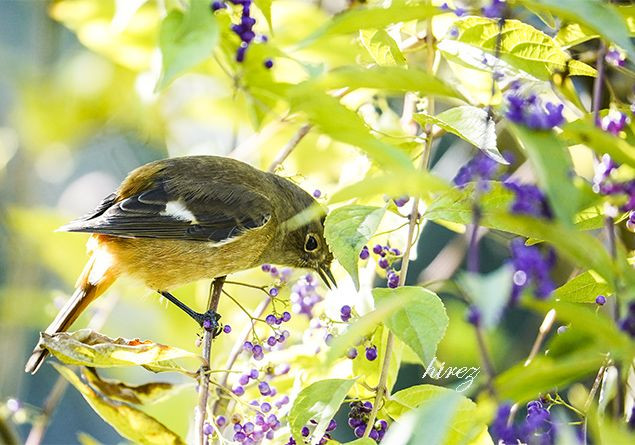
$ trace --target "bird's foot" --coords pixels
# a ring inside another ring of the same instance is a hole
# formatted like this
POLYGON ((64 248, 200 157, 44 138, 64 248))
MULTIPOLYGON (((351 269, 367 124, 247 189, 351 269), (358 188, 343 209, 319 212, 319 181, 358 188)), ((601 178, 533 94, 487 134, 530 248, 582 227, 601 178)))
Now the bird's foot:
POLYGON ((221 315, 216 312, 212 310, 208 310, 207 312, 203 313, 196 313, 193 317, 200 326, 207 331, 212 333, 213 339, 217 336, 222 332, 222 328, 219 323, 221 315))

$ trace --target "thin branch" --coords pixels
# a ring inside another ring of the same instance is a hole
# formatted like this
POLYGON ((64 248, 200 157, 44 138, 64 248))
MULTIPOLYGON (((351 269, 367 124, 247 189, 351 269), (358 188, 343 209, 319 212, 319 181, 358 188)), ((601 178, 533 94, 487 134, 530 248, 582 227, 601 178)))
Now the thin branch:
POLYGON ((270 166, 268 170, 270 172, 274 172, 279 165, 281 165, 300 142, 308 133, 312 129, 312 124, 306 124, 302 125, 296 133, 280 151, 270 166))
MULTIPOLYGON (((209 393, 210 376, 209 372, 210 368, 210 361, 214 329, 209 330, 205 330, 203 342, 203 364, 199 372, 199 399, 197 407, 195 409, 195 419, 197 443, 203 445, 207 443, 207 437, 204 433, 204 428, 207 412, 207 404, 209 393)), ((207 311, 217 311, 219 301, 225 277, 224 276, 213 279, 212 288, 208 302, 207 311)))
MULTIPOLYGON (((379 380, 373 405, 363 437, 369 437, 374 425, 380 405, 387 392, 387 381, 392 350, 394 342, 394 334, 389 330, 379 380)), ((409 218, 409 224, 405 251, 403 255, 402 267, 399 276, 399 280, 398 287, 405 286, 410 260, 410 256, 413 245, 413 239, 418 225, 419 215, 418 211, 420 198, 416 196, 413 200, 412 209, 409 218)), ((427 51, 427 64, 428 72, 432 73, 434 65, 435 51, 432 31, 432 21, 428 18, 426 31, 427 51)), ((427 125, 425 131, 426 136, 425 143, 425 148, 422 154, 419 168, 427 171, 429 162, 432 145, 432 125, 427 125)), ((408 132, 410 121, 407 120, 408 116, 412 117, 411 110, 407 107, 414 107, 416 104, 412 99, 408 92, 404 98, 404 108, 402 116, 402 125, 408 132)), ((431 95, 428 99, 427 114, 434 114, 434 100, 431 95)))

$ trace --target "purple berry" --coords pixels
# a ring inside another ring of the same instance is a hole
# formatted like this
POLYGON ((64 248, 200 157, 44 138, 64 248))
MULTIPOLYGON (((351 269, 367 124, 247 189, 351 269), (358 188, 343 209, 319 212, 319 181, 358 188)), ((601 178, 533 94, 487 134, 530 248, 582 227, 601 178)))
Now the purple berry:
MULTIPOLYGON (((315 199, 316 197, 316 199, 321 197, 322 193, 319 189, 315 189, 312 194, 315 199)), ((273 65, 273 62, 272 63, 273 65)))
POLYGON ((309 427, 305 426, 301 429, 301 433, 303 437, 308 437, 310 433, 309 427))
POLYGON ((225 425, 227 423, 227 419, 225 418, 226 417, 221 415, 216 418, 216 422, 217 426, 221 427, 225 425))
POLYGON ((389 267, 389 263, 387 259, 385 258, 380 258, 378 262, 379 267, 383 269, 385 269, 389 267))
POLYGON ((355 359, 357 357, 358 353, 356 348, 352 347, 347 351, 347 358, 351 359, 355 359))
POLYGON ((376 244, 373 248, 373 253, 378 254, 382 253, 383 249, 383 246, 376 244))
POLYGON ((359 438, 363 437, 365 430, 365 426, 359 425, 361 426, 356 427, 354 431, 355 436, 359 438))
POLYGON ((361 251, 359 255, 359 258, 363 260, 367 260, 370 255, 370 253, 367 246, 364 246, 361 251))
POLYGON ((235 395, 239 396, 243 395, 245 391, 244 390, 243 386, 237 385, 232 389, 232 391, 235 395))
POLYGON ((254 346, 251 341, 245 341, 243 345, 243 350, 248 351, 252 351, 254 346))
POLYGON ((272 287, 269 291, 269 295, 272 297, 277 297, 279 293, 279 292, 278 288, 274 287, 272 287))
POLYGON ((276 337, 272 336, 269 336, 267 340, 267 344, 272 347, 276 345, 277 341, 276 337))
POLYGON ((596 304, 600 305, 601 306, 605 304, 607 300, 606 301, 606 297, 602 295, 598 295, 595 300, 596 304))
POLYGON ((292 318, 290 313, 288 311, 284 311, 282 315, 282 318, 281 318, 283 322, 289 322, 291 319, 292 318))
POLYGON ((233 437, 235 441, 242 442, 240 443, 244 442, 247 437, 246 434, 240 431, 238 432, 236 432, 233 437))
POLYGON ((273 67, 274 63, 272 59, 265 59, 264 63, 265 68, 270 69, 273 67))
POLYGON ((479 309, 475 306, 471 305, 468 310, 467 319, 468 323, 469 323, 475 326, 480 326, 481 320, 481 313, 479 309))
POLYGON ((251 369, 249 375, 251 379, 257 379, 259 375, 259 371, 258 370, 254 368, 255 369, 251 369))
POLYGON ((374 361, 378 356, 377 348, 373 345, 374 346, 367 347, 365 353, 366 359, 369 361, 374 361))
POLYGON ((213 428, 209 423, 205 422, 203 428, 203 433, 206 435, 211 435, 213 432, 213 428))
POLYGON ((230 325, 228 324, 223 327, 223 332, 227 334, 231 333, 232 329, 230 325))
POLYGON ((264 264, 261 266, 261 270, 264 272, 269 272, 271 269, 271 265, 269 264, 264 264))
POLYGON ((269 384, 266 382, 261 382, 258 384, 258 388, 260 392, 263 396, 270 394, 271 390, 269 384))
POLYGON ((331 419, 327 427, 326 431, 329 432, 330 432, 336 429, 337 428, 337 424, 335 420, 333 419, 331 419))
POLYGON ((269 314, 265 319, 266 323, 270 325, 274 325, 276 323, 276 319, 275 315, 271 314, 269 314))
POLYGON ((272 407, 271 406, 268 402, 263 402, 260 407, 262 412, 266 413, 270 411, 272 407))
POLYGON ((250 377, 246 374, 244 374, 240 376, 238 381, 240 385, 247 385, 249 382, 250 377))

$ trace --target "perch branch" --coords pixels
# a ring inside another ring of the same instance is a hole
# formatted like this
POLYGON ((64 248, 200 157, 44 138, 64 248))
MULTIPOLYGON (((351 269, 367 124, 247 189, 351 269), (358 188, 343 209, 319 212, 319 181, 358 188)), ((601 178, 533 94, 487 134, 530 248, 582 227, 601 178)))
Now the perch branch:
MULTIPOLYGON (((210 330, 205 330, 203 342, 203 364, 199 372, 199 399, 198 404, 195 410, 196 428, 198 441, 197 443, 203 445, 207 443, 207 439, 204 433, 204 427, 207 411, 207 403, 209 394, 210 374, 210 361, 214 329, 210 330)), ((216 313, 225 277, 223 276, 214 279, 207 307, 207 312, 212 311, 216 313)))

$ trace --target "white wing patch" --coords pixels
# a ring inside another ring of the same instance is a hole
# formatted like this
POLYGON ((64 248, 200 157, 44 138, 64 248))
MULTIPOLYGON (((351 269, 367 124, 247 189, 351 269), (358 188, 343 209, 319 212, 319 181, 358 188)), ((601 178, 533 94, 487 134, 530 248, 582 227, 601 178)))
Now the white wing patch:
POLYGON ((186 207, 185 203, 180 200, 176 201, 171 201, 167 202, 165 210, 159 213, 164 216, 169 216, 176 219, 189 222, 192 224, 197 224, 198 222, 196 218, 192 212, 186 207))

